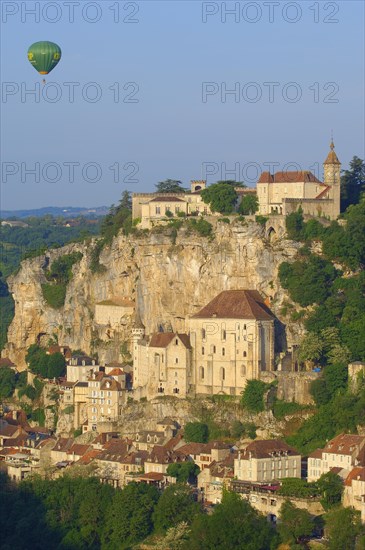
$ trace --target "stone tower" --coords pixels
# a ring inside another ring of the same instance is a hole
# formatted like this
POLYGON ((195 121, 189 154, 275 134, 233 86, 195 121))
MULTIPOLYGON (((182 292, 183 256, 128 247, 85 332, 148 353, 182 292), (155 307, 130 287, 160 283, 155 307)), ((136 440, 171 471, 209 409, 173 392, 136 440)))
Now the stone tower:
POLYGON ((331 140, 330 151, 323 165, 324 169, 324 183, 331 187, 329 195, 329 198, 333 200, 333 209, 331 218, 335 219, 339 216, 340 212, 340 178, 341 164, 334 150, 335 146, 334 145, 333 140, 331 140))

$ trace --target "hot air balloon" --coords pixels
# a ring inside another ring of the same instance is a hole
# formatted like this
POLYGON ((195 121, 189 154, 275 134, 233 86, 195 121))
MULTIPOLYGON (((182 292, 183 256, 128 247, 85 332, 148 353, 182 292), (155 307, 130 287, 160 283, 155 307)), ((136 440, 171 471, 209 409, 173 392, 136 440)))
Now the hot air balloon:
POLYGON ((51 72, 56 66, 59 62, 61 58, 62 53, 60 47, 56 44, 52 42, 46 41, 41 41, 32 44, 28 50, 28 60, 33 66, 41 75, 45 75, 51 72))

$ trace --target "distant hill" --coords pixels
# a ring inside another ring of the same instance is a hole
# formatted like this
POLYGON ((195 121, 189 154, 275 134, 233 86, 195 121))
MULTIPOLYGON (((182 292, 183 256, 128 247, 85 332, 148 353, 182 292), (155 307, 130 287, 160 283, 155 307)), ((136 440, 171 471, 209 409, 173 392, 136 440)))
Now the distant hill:
POLYGON ((0 210, 0 219, 17 218, 26 218, 31 216, 40 217, 47 215, 51 215, 55 217, 61 216, 68 218, 83 216, 89 218, 104 216, 109 212, 109 207, 105 206, 92 208, 78 207, 72 207, 68 206, 62 207, 54 207, 50 206, 37 209, 17 210, 10 211, 4 210, 0 210))

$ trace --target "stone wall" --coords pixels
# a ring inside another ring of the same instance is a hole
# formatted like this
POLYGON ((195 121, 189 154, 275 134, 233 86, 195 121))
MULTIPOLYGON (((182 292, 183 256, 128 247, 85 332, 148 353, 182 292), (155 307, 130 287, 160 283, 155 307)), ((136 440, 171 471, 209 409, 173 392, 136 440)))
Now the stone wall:
POLYGON ((290 402, 294 401, 300 404, 313 404, 313 399, 310 393, 310 386, 312 382, 320 377, 322 373, 310 372, 282 372, 278 371, 276 374, 279 382, 278 386, 277 395, 278 399, 284 400, 290 402))

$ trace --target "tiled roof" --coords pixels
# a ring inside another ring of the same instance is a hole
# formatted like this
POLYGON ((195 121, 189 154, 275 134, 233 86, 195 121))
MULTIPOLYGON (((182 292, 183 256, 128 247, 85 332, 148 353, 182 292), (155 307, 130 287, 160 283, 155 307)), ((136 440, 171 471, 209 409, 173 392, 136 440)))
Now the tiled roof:
POLYGON ((119 368, 115 368, 107 374, 110 376, 120 376, 124 374, 124 372, 119 368))
POLYGON ((71 448, 67 451, 69 455, 70 454, 74 454, 78 456, 82 456, 87 452, 91 450, 93 448, 89 445, 85 444, 78 444, 74 443, 71 448))
POLYGON ((254 290, 229 290, 223 291, 210 302, 201 310, 196 314, 191 317, 204 319, 211 318, 251 319, 260 320, 273 320, 274 316, 271 311, 266 305, 258 291, 254 290))
POLYGON ((99 456, 101 453, 101 451, 96 449, 94 449, 87 452, 82 456, 80 458, 77 462, 77 464, 86 465, 90 464, 94 459, 98 458, 98 454, 99 456))
POLYGON ((310 171, 280 171, 273 174, 267 172, 263 172, 259 178, 258 183, 282 183, 305 182, 310 182, 317 183, 321 184, 322 182, 315 177, 310 171))
POLYGON ((155 333, 153 334, 149 343, 149 347, 166 348, 171 342, 174 338, 178 337, 186 348, 191 349, 190 338, 187 334, 167 332, 165 333, 155 333))
POLYGON ((299 452, 292 447, 287 444, 283 441, 279 440, 258 440, 250 443, 244 450, 241 454, 241 459, 249 460, 251 454, 251 458, 255 458, 259 459, 264 458, 269 458, 273 456, 278 455, 281 453, 286 453, 291 456, 298 456, 299 452))
POLYGON ((322 459, 322 457, 323 449, 317 449, 310 454, 309 454, 308 458, 311 458, 318 459, 318 458, 322 459))
POLYGON ((153 472, 148 472, 150 473, 143 474, 139 476, 139 479, 143 481, 162 481, 164 477, 164 475, 163 473, 153 472))
POLYGON ((20 426, 7 424, 7 425, 2 426, 0 429, 0 436, 7 437, 11 438, 10 437, 12 436, 19 430, 20 426))
POLYGON ((330 186, 325 186, 325 188, 321 191, 319 195, 317 195, 316 199, 322 199, 326 194, 329 191, 330 187, 330 186))
POLYGON ((350 434, 340 434, 328 442, 324 448, 323 451, 327 453, 336 454, 348 455, 359 454, 361 448, 363 448, 365 444, 365 436, 356 435, 350 434))
POLYGON ((53 449, 53 451, 63 452, 67 452, 72 446, 74 441, 72 438, 59 438, 56 443, 56 444, 53 449))
POLYGON ((184 461, 187 456, 187 453, 185 453, 179 449, 176 451, 170 450, 166 447, 161 445, 155 445, 149 455, 146 461, 150 463, 167 464, 175 462, 179 462, 184 461))
POLYGON ((349 473, 345 481, 345 485, 347 486, 351 486, 353 480, 365 481, 365 467, 354 467, 349 473))

